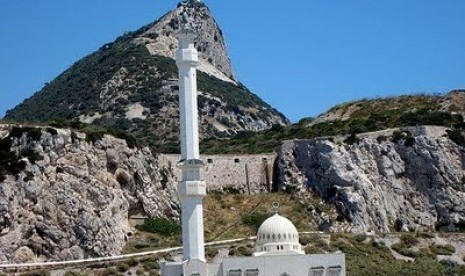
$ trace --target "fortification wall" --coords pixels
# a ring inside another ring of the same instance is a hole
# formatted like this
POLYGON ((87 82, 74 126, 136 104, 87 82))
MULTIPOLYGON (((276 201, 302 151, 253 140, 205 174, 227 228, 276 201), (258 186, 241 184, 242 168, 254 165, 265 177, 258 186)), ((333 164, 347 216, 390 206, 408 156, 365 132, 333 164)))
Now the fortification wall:
MULTIPOLYGON (((272 186, 273 176, 273 167, 276 157, 275 153, 267 154, 245 155, 224 154, 226 155, 201 155, 201 159, 204 161, 205 165, 202 176, 207 185, 207 189, 211 191, 223 191, 223 190, 254 194, 270 190, 272 186)), ((181 180, 181 170, 176 166, 181 157, 179 154, 160 154, 157 158, 162 177, 167 181, 175 183, 181 180)))

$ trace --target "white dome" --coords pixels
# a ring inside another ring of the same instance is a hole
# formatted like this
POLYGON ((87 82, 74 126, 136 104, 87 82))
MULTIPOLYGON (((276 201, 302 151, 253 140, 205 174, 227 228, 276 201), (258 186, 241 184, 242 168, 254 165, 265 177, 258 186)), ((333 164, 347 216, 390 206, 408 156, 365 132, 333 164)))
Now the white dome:
POLYGON ((257 246, 256 255, 258 255, 269 252, 278 253, 303 253, 301 250, 301 246, 299 242, 299 237, 297 229, 290 220, 277 214, 265 220, 259 228, 257 234, 257 246))

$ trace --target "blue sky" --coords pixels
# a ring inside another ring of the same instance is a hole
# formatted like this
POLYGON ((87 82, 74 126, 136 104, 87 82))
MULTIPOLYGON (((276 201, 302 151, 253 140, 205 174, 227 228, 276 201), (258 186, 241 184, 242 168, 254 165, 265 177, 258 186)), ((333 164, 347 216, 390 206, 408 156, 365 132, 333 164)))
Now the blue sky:
MULTIPOLYGON (((387 1, 359 0, 298 0, 276 1, 254 0, 205 0, 224 32, 235 71, 241 81, 255 93, 294 121, 309 116, 316 116, 336 104, 357 99, 416 93, 444 93, 455 88, 465 88, 465 0, 391 0, 387 1)), ((39 89, 76 61, 127 31, 132 31, 155 20, 175 6, 178 1, 166 0, 49 0, 45 1, 29 0, 0 0, 0 116, 39 89)))

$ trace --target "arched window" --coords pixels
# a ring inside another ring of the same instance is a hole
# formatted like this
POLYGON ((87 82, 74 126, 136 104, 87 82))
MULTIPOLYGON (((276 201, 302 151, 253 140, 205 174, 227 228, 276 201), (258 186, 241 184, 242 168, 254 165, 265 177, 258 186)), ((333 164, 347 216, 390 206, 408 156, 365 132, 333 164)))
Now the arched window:
POLYGON ((324 274, 324 267, 312 267, 309 272, 309 276, 323 276, 324 274))
POLYGON ((259 270, 257 269, 247 269, 244 274, 244 276, 259 276, 259 270))
POLYGON ((333 267, 329 267, 328 270, 328 276, 337 276, 341 275, 342 268, 340 266, 337 266, 333 267))
POLYGON ((238 269, 232 269, 234 270, 229 270, 228 272, 228 276, 242 276, 242 270, 238 269))

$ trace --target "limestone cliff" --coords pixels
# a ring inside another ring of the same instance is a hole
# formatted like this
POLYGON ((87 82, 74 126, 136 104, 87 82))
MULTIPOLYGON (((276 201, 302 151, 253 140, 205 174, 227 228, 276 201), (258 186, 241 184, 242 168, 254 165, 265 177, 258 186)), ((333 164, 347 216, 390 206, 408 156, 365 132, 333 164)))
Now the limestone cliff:
POLYGON ((0 173, 12 169, 12 163, 17 167, 16 174, 6 173, 0 183, 0 261, 20 262, 46 260, 68 260, 94 256, 102 256, 119 254, 131 230, 128 224, 128 214, 142 212, 153 216, 178 217, 177 197, 173 183, 161 182, 156 160, 147 148, 129 148, 125 141, 105 135, 102 139, 94 139, 85 134, 68 130, 47 128, 41 129, 0 125, 0 144, 9 146, 0 150, 3 155, 16 156, 19 162, 11 161, 0 169, 0 173))
POLYGON ((327 201, 333 203, 341 215, 352 225, 348 230, 356 232, 367 231, 389 232, 395 230, 413 230, 417 228, 425 230, 463 230, 465 223, 465 195, 464 191, 465 179, 465 145, 456 144, 464 141, 461 135, 440 127, 417 127, 405 129, 401 131, 389 130, 361 135, 350 139, 332 138, 287 141, 279 148, 277 166, 279 188, 311 188, 327 201))

